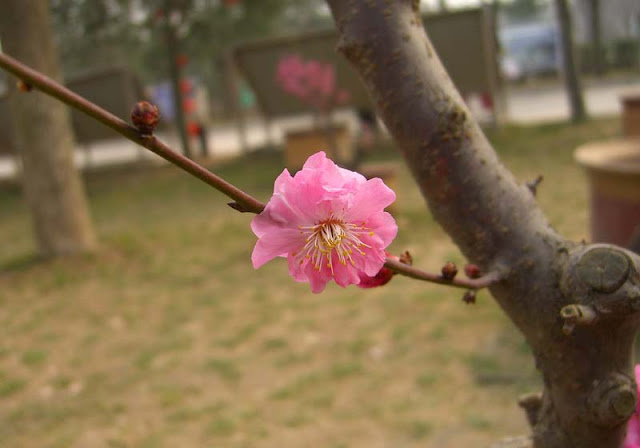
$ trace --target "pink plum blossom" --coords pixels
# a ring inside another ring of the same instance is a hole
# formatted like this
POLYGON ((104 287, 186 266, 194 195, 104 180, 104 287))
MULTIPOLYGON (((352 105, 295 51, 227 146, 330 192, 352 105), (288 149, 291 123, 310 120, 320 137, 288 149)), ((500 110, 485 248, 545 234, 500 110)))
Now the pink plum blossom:
POLYGON ((290 274, 297 282, 309 282, 313 293, 320 293, 332 278, 341 287, 361 283, 362 276, 374 277, 379 273, 385 261, 385 249, 397 235, 397 226, 392 216, 383 210, 395 200, 395 193, 378 178, 368 180, 360 174, 338 167, 321 151, 308 158, 302 169, 292 177, 286 168, 275 181, 273 195, 262 212, 253 219, 251 227, 258 239, 252 254, 253 265, 256 269, 276 257, 286 257, 290 274))
MULTIPOLYGON (((636 403, 636 410, 630 419, 627 425, 627 432, 626 437, 624 441, 623 448, 640 448, 640 403, 636 403)), ((640 385, 640 364, 635 366, 635 375, 636 383, 640 385)), ((640 394, 640 387, 639 389, 639 396, 640 394)))
POLYGON ((343 105, 349 101, 350 97, 349 92, 343 89, 338 89, 336 82, 336 72, 333 65, 315 60, 304 61, 300 56, 294 54, 283 56, 278 62, 275 75, 276 81, 282 90, 315 109, 324 111, 336 105, 343 105))

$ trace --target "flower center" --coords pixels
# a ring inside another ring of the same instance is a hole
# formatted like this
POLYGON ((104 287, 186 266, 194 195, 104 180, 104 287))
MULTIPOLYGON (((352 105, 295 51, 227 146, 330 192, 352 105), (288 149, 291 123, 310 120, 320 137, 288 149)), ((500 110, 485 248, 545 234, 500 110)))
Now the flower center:
POLYGON ((347 223, 343 221, 332 217, 313 226, 298 226, 302 233, 307 235, 305 245, 298 255, 301 257, 300 264, 304 263, 304 258, 310 259, 315 269, 320 270, 324 263, 330 268, 333 274, 333 259, 332 254, 335 253, 339 262, 343 265, 349 263, 353 266, 355 264, 352 256, 355 251, 361 255, 365 255, 361 247, 370 247, 361 240, 362 235, 367 234, 373 237, 374 233, 368 228, 351 223, 347 223))

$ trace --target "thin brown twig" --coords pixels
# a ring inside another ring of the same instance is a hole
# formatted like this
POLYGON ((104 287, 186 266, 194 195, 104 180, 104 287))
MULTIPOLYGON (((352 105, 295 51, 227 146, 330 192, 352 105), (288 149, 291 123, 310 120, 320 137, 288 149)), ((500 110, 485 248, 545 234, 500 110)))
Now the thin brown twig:
MULTIPOLYGON (((72 107, 85 113, 126 138, 156 154, 223 193, 235 201, 229 204, 234 209, 242 212, 261 213, 266 206, 256 199, 208 170, 190 159, 175 151, 152 135, 146 135, 116 116, 68 89, 52 79, 32 69, 4 53, 0 53, 0 67, 17 76, 19 80, 59 100, 72 107)), ((448 280, 439 275, 425 272, 387 257, 385 266, 402 275, 416 279, 460 288, 477 290, 488 286, 502 278, 495 271, 477 279, 456 279, 448 280)))
POLYGON ((27 84, 63 102, 68 105, 85 113, 126 138, 151 151, 223 193, 235 201, 233 208, 242 212, 260 213, 264 209, 265 205, 256 199, 208 170, 190 159, 173 150, 167 145, 153 136, 145 135, 121 119, 68 89, 52 79, 30 68, 4 53, 0 53, 0 67, 13 74, 27 84))
POLYGON ((495 271, 488 273, 476 279, 454 278, 450 280, 443 278, 442 275, 426 272, 393 259, 387 258, 385 264, 386 267, 400 274, 411 278, 459 288, 477 290, 485 288, 497 282, 503 278, 503 273, 495 271))

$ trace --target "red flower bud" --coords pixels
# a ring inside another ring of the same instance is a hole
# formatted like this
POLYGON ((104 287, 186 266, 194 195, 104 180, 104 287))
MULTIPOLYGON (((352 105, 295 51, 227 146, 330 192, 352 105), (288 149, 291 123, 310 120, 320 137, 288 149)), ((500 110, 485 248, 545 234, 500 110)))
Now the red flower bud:
POLYGON ((442 268, 441 273, 442 271, 442 277, 447 280, 453 280, 457 274, 458 270, 456 265, 452 262, 447 262, 442 268))
POLYGON ((152 134, 159 121, 159 112, 156 106, 146 101, 140 101, 133 107, 131 114, 131 119, 134 126, 143 134, 152 134))
POLYGON ((466 304, 475 304, 476 302, 476 291, 474 290, 469 290, 467 291, 466 291, 462 298, 462 301, 466 304))
POLYGON ((390 269, 383 266, 380 271, 374 276, 370 277, 363 275, 360 276, 360 282, 356 285, 362 288, 372 288, 385 285, 391 280, 395 273, 390 269))
MULTIPOLYGON (((374 277, 370 277, 363 273, 359 274, 360 279, 360 283, 357 284, 358 287, 365 288, 372 288, 385 285, 389 282, 396 273, 387 267, 383 266, 378 273, 374 277)), ((393 259, 397 261, 401 261, 401 257, 398 257, 389 253, 390 252, 385 251, 386 257, 393 259)))
POLYGON ((464 271, 467 277, 473 279, 479 278, 481 276, 481 272, 479 267, 477 265, 473 264, 468 264, 464 266, 464 271))

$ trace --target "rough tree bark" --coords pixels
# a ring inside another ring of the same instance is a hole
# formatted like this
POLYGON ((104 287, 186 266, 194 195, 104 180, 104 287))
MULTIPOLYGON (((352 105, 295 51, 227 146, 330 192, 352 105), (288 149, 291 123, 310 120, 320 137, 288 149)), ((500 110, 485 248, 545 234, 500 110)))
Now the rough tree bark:
POLYGON ((602 40, 601 14, 600 13, 601 4, 600 0, 589 0, 589 15, 591 40, 592 62, 592 68, 593 72, 596 76, 600 77, 604 74, 605 66, 603 59, 604 54, 602 40))
POLYGON ((544 392, 520 399, 532 427, 531 438, 515 439, 500 446, 548 448, 619 448, 625 432, 627 420, 635 408, 636 390, 632 372, 632 345, 640 320, 640 257, 623 249, 607 245, 590 245, 567 241, 552 228, 538 207, 530 190, 515 179, 499 160, 447 75, 424 31, 417 0, 328 0, 340 37, 338 48, 359 72, 381 116, 401 151, 434 216, 471 262, 479 265, 483 271, 503 271, 505 279, 490 288, 492 295, 526 337, 544 381, 544 392))
MULTIPOLYGON (((81 179, 73 163, 73 152, 74 144, 69 112, 62 103, 39 92, 21 93, 13 86, 10 90, 10 106, 15 146, 23 162, 23 183, 26 199, 30 208, 37 241, 40 253, 45 256, 55 256, 90 250, 96 244, 81 179)), ((56 51, 50 29, 48 0, 23 0, 4 2, 0 16, 0 36, 4 50, 37 69, 57 79, 61 78, 56 51)))
POLYGON ((582 87, 580 77, 576 66, 572 28, 571 18, 567 0, 555 0, 555 6, 560 34, 562 66, 562 75, 569 102, 571 116, 571 120, 575 123, 580 122, 585 120, 587 116, 582 93, 582 87))

